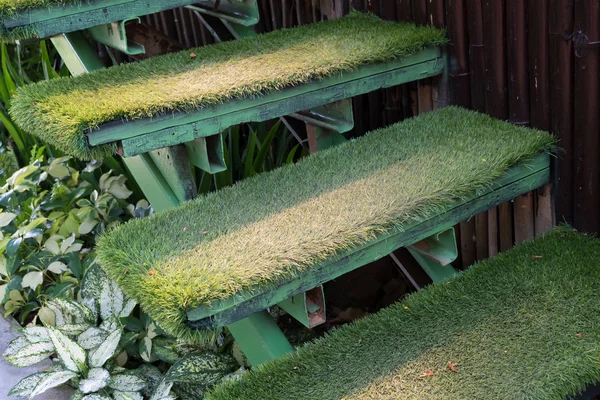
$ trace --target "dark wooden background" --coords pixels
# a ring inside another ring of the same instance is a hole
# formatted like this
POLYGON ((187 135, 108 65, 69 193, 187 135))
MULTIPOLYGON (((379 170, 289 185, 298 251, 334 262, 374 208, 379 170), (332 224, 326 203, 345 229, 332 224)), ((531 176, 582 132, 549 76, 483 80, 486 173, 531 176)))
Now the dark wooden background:
MULTIPOLYGON (((474 218, 459 227, 462 264, 466 265, 508 249, 515 244, 544 232, 556 223, 566 222, 583 231, 600 233, 600 0, 258 0, 261 11, 260 31, 269 31, 341 16, 352 8, 372 12, 386 19, 428 24, 447 29, 451 43, 447 48, 450 59, 450 103, 474 109, 515 124, 551 131, 557 136, 562 151, 555 160, 552 184, 474 218)), ((406 117, 435 109, 441 96, 436 79, 423 81, 354 98, 356 122, 355 135, 401 120, 406 117)), ((169 46, 187 48, 215 42, 196 14, 189 10, 177 9, 146 17, 146 22, 167 34, 172 40, 169 46)))

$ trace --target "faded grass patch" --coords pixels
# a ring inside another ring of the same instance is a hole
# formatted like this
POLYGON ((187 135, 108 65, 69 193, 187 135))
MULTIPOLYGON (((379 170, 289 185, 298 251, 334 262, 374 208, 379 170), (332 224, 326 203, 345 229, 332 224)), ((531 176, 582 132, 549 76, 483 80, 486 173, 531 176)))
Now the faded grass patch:
POLYGON ((414 118, 311 156, 301 162, 266 173, 146 219, 131 222, 105 235, 99 242, 98 251, 103 268, 163 326, 173 332, 187 332, 184 323, 186 310, 232 296, 235 292, 276 287, 281 282, 290 280, 342 251, 368 242, 378 233, 400 228, 406 223, 429 218, 455 199, 470 196, 485 188, 514 165, 553 148, 553 139, 547 133, 513 126, 485 115, 451 107, 414 118))
POLYGON ((161 115, 179 111, 189 112, 240 98, 251 98, 273 91, 353 70, 362 65, 382 63, 408 56, 425 48, 445 43, 445 32, 431 27, 418 27, 411 24, 383 21, 376 17, 355 12, 344 18, 270 33, 247 39, 203 47, 110 68, 71 78, 57 79, 27 86, 17 91, 10 112, 16 122, 25 130, 51 143, 66 153, 82 159, 99 158, 114 152, 114 144, 89 149, 85 139, 85 131, 113 121, 130 120, 161 115), (197 57, 189 57, 193 51, 197 57))
POLYGON ((293 353, 255 368, 238 382, 227 383, 206 397, 211 400, 297 400, 311 398, 324 400, 467 399, 529 399, 562 400, 573 397, 600 380, 600 296, 597 284, 600 280, 600 240, 562 228, 477 265, 447 283, 434 284, 375 315, 339 329, 293 353), (448 362, 455 364, 456 373, 450 370, 448 362), (430 370, 434 375, 423 376, 430 370))

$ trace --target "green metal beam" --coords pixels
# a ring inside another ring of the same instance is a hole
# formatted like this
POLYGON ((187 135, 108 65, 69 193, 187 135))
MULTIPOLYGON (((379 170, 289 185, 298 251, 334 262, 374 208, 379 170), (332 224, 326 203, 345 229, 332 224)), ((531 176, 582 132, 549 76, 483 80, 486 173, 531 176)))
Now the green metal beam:
POLYGON ((51 41, 55 47, 71 73, 74 76, 105 68, 96 51, 92 48, 87 40, 80 31, 79 32, 65 33, 52 37, 51 41))
POLYGON ((139 186, 142 190, 146 198, 152 206, 153 210, 157 212, 172 208, 177 207, 181 202, 175 194, 153 161, 149 154, 143 154, 138 156, 125 158, 123 160, 129 172, 135 179, 139 186))
MULTIPOLYGON (((186 149, 184 145, 178 145, 152 151, 148 153, 150 158, 156 167, 160 175, 167 183, 176 197, 181 202, 192 200, 197 194, 197 189, 186 149)), ((171 196, 167 190, 165 196, 171 196)))
POLYGON ((277 304, 290 315, 298 321, 308 328, 313 328, 326 322, 325 296, 324 293, 323 286, 318 286, 318 287, 296 295, 277 304))
POLYGON ((435 283, 444 281, 453 277, 458 273, 450 264, 455 261, 458 256, 458 251, 456 238, 454 228, 450 228, 436 233, 426 238, 407 247, 410 253, 435 283))
POLYGON ((411 245, 444 230, 449 229, 460 222, 548 183, 550 175, 548 155, 544 154, 525 164, 514 167, 484 191, 470 198, 456 201, 444 211, 425 220, 411 223, 378 237, 367 244, 350 250, 312 268, 296 279, 279 284, 276 289, 267 289, 238 293, 235 297, 212 303, 208 306, 195 308, 187 312, 187 317, 191 322, 210 318, 214 326, 224 326, 241 319, 257 311, 265 309, 298 294, 311 289, 351 271, 388 255, 399 248, 411 245))
POLYGON ((128 55, 139 55, 145 53, 145 46, 127 38, 126 25, 133 23, 140 23, 140 18, 135 17, 119 21, 93 27, 88 29, 90 36, 95 40, 110 47, 120 51, 128 55))
POLYGON ((294 349, 267 311, 260 311, 249 316, 228 326, 229 330, 252 366, 256 366, 270 360, 278 358, 287 353, 294 351, 294 349))

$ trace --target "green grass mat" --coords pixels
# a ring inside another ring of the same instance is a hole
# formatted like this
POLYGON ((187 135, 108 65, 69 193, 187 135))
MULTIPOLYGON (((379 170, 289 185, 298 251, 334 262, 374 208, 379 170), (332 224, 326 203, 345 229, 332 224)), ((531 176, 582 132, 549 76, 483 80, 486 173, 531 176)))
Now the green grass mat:
POLYGON ((425 219, 455 199, 472 195, 485 188, 512 166, 552 147, 553 140, 547 133, 514 126, 481 114, 451 107, 417 117, 313 155, 298 163, 243 181, 235 186, 184 204, 176 209, 163 212, 146 219, 129 222, 101 238, 97 249, 103 268, 160 323, 172 333, 184 333, 185 310, 231 296, 238 291, 273 287, 279 282, 292 279, 339 252, 367 242, 377 234, 417 219, 425 219))
POLYGON ((561 228, 556 231, 478 265, 447 283, 435 284, 372 316, 340 329, 294 353, 256 368, 237 382, 218 388, 206 398, 212 400, 278 400, 311 399, 328 400, 465 399, 512 399, 562 400, 569 398, 600 379, 600 240, 561 228), (448 362, 454 363, 455 373, 450 370, 448 362))
POLYGON ((18 90, 10 111, 16 122, 25 130, 53 144, 66 153, 83 159, 98 158, 113 152, 114 148, 110 144, 89 150, 85 140, 85 131, 112 121, 129 120, 154 116, 175 111, 190 111, 227 102, 234 98, 247 98, 355 69, 362 65, 391 61, 445 42, 444 31, 415 25, 382 21, 376 17, 355 12, 343 18, 270 33, 247 39, 213 45, 102 70, 72 78, 58 79, 27 86, 18 90))
MULTIPOLYGON (((36 9, 42 9, 54 6, 62 6, 82 3, 85 1, 79 0, 0 0, 0 18, 10 17, 16 13, 36 9)), ((92 3, 94 1, 87 1, 88 3, 92 3)))

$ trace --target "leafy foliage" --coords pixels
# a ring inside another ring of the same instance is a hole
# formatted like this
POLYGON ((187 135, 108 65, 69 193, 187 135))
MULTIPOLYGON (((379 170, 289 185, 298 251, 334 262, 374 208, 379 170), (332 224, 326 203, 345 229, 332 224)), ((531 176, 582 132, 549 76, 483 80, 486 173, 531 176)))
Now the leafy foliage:
POLYGON ((98 396, 110 399, 143 399, 166 400, 173 399, 170 390, 183 394, 179 398, 201 399, 208 388, 225 378, 230 379, 237 364, 231 357, 210 352, 191 353, 178 360, 166 374, 150 364, 144 364, 136 368, 124 368, 128 358, 122 356, 131 341, 126 325, 131 323, 131 313, 136 303, 125 296, 95 263, 86 276, 87 284, 94 286, 94 290, 81 290, 92 297, 83 297, 81 301, 54 299, 47 302, 45 306, 52 314, 53 326, 30 326, 23 329, 23 335, 12 341, 5 352, 6 361, 18 367, 33 365, 56 353, 56 361, 50 369, 24 378, 9 392, 10 396, 34 396, 68 381, 76 390, 73 398, 94 398, 84 396, 98 396))
MULTIPOLYGON (((3 304, 8 314, 17 314, 21 324, 35 316, 44 300, 57 297, 76 298, 82 278, 90 263, 90 253, 100 233, 131 218, 145 216, 151 213, 151 208, 145 200, 132 205, 126 200, 132 195, 126 185, 126 178, 122 175, 117 176, 110 172, 101 175, 98 162, 89 163, 83 171, 78 171, 69 166, 69 156, 46 161, 41 148, 32 155, 34 162, 15 172, 0 189, 0 304, 3 304)), ((39 316, 43 319, 46 315, 45 311, 39 316)))

